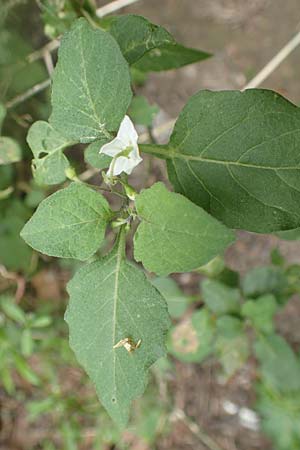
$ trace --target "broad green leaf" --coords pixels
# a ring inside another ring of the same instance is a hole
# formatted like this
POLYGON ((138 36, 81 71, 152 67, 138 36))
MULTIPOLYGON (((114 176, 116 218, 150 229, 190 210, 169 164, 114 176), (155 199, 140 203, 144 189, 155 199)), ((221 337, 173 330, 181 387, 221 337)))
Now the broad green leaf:
POLYGON ((189 302, 189 297, 183 294, 183 293, 179 288, 176 282, 171 278, 158 277, 150 280, 151 282, 161 294, 165 299, 168 305, 169 314, 173 318, 180 318, 186 310, 188 306, 189 302))
POLYGON ((300 362, 291 348, 285 340, 279 335, 274 334, 267 336, 260 335, 255 344, 254 348, 256 356, 260 363, 262 376, 265 383, 282 392, 300 391, 300 362))
POLYGON ((61 151, 59 152, 51 153, 43 158, 39 159, 34 159, 32 162, 32 170, 34 177, 34 179, 38 185, 53 185, 62 183, 66 178, 66 171, 70 166, 69 162, 65 155, 61 151))
POLYGON ((124 259, 123 250, 121 243, 107 256, 81 268, 68 285, 68 291, 70 295, 70 301, 66 314, 66 318, 70 331, 70 344, 78 360, 83 366, 94 383, 100 400, 111 416, 119 425, 123 426, 127 424, 130 404, 134 398, 141 395, 145 388, 147 377, 147 371, 152 364, 165 353, 165 337, 170 324, 165 301, 141 271, 124 259), (130 354, 124 347, 113 348, 119 341, 129 337, 135 344, 141 339, 141 345, 130 354))
POLYGON ((166 43, 149 51, 133 66, 143 72, 157 71, 161 71, 175 69, 204 60, 210 57, 211 55, 205 52, 195 49, 186 47, 178 43, 174 42, 172 43, 166 43))
POLYGON ((213 342, 215 334, 215 325, 210 312, 203 307, 200 311, 196 311, 192 316, 184 320, 172 328, 169 334, 168 347, 169 352, 173 354, 177 358, 182 361, 189 362, 202 362, 207 356, 213 352, 213 342))
POLYGON ((178 44, 171 34, 163 27, 153 24, 142 16, 132 15, 125 15, 120 17, 116 17, 109 21, 106 27, 118 43, 124 56, 130 65, 142 72, 167 70, 172 69, 203 60, 211 56, 207 53, 178 44))
POLYGON ((0 165, 4 165, 9 164, 20 161, 21 159, 22 154, 21 149, 18 143, 13 139, 9 137, 6 137, 0 136, 0 165))
POLYGON ((244 92, 234 91, 215 92, 201 91, 191 98, 181 113, 177 121, 168 146, 141 146, 141 149, 168 159, 168 172, 175 190, 183 194, 231 228, 240 228, 258 232, 271 232, 299 227, 300 223, 299 203, 300 199, 299 165, 300 159, 300 109, 295 106, 275 92, 264 90, 249 90, 244 92))
POLYGON ((233 233, 209 215, 203 210, 181 195, 169 192, 163 183, 156 183, 149 189, 145 189, 136 197, 136 205, 137 213, 141 221, 134 238, 134 256, 137 261, 141 261, 146 269, 161 275, 166 275, 172 272, 185 272, 195 269, 204 264, 221 252, 235 239, 233 233))
POLYGON ((214 313, 218 315, 228 314, 235 313, 239 312, 240 306, 240 293, 238 289, 229 287, 219 282, 220 281, 206 279, 202 282, 201 287, 204 302, 208 308, 214 313))
POLYGON ((298 450, 300 447, 300 427, 299 423, 300 413, 300 393, 298 392, 291 395, 286 394, 282 395, 277 391, 272 390, 260 382, 256 390, 258 399, 255 406, 262 418, 262 429, 272 440, 276 449, 277 450, 298 450))
POLYGON ((100 138, 111 137, 110 133, 117 130, 126 112, 131 100, 130 75, 128 66, 122 55, 116 42, 108 33, 99 29, 93 29, 85 19, 81 18, 76 21, 70 31, 65 34, 60 45, 58 60, 53 76, 52 95, 52 113, 49 120, 56 130, 64 135, 67 139, 88 143, 100 138))
POLYGON ((256 298, 262 295, 267 294, 273 294, 279 301, 283 296, 284 292, 287 287, 287 278, 281 268, 272 266, 264 266, 260 267, 256 267, 248 272, 245 276, 242 281, 242 288, 243 294, 247 297, 252 298, 256 298))
POLYGON ((6 115, 6 110, 5 106, 1 103, 0 104, 0 133, 1 131, 1 130, 4 119, 6 115))
POLYGON ((113 18, 108 29, 111 34, 117 41, 121 49, 123 55, 130 65, 138 61, 144 54, 150 50, 166 43, 176 43, 169 32, 162 27, 152 23, 142 16, 134 15, 125 15, 123 16, 113 18))
POLYGON ((51 256, 80 259, 81 260, 87 259, 95 253, 103 241, 106 227, 110 219, 111 213, 108 203, 102 195, 78 182, 70 184, 68 188, 60 190, 42 201, 34 214, 24 227, 21 233, 22 238, 34 249, 51 256))
POLYGON ((128 113, 134 123, 146 126, 151 126, 155 116, 159 111, 159 107, 156 105, 151 105, 148 101, 145 96, 135 96, 132 101, 129 109, 128 113))
POLYGON ((244 303, 241 311, 243 316, 249 318, 255 328, 267 334, 270 334, 274 332, 274 326, 273 319, 275 314, 278 309, 278 305, 274 296, 270 294, 265 295, 255 300, 249 300, 244 303))
POLYGON ((69 162, 63 153, 63 149, 73 144, 73 142, 65 138, 58 132, 54 129, 52 125, 44 121, 37 121, 30 127, 27 137, 27 141, 33 153, 34 157, 32 164, 33 172, 36 182, 40 184, 58 184, 62 182, 66 179, 65 171, 69 166, 69 162))
POLYGON ((107 141, 107 139, 103 139, 105 140, 97 140, 90 144, 88 146, 85 150, 84 157, 86 162, 92 166, 100 170, 102 170, 108 167, 109 167, 110 163, 112 159, 111 157, 102 153, 100 154, 99 152, 101 148, 107 141))
POLYGON ((217 335, 215 343, 215 351, 224 371, 224 375, 226 380, 235 374, 237 370, 241 369, 246 362, 250 354, 248 338, 243 328, 243 323, 237 318, 228 315, 218 318, 216 323, 217 327, 217 335))

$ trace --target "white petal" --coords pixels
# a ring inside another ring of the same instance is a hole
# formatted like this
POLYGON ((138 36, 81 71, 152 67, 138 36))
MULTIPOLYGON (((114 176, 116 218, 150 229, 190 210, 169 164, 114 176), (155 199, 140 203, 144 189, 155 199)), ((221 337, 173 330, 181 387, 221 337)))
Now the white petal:
POLYGON ((129 155, 130 158, 133 159, 139 159, 140 157, 139 149, 137 145, 135 145, 137 144, 133 145, 133 148, 129 155))
POLYGON ((115 160, 114 165, 112 161, 109 168, 109 169, 107 173, 108 176, 115 176, 119 175, 123 172, 125 171, 127 173, 128 168, 130 168, 130 161, 127 157, 121 156, 115 160))
POLYGON ((125 116, 121 123, 117 136, 117 138, 121 140, 126 147, 132 145, 136 144, 138 139, 138 135, 131 120, 126 114, 125 116))
POLYGON ((110 142, 102 146, 99 152, 107 155, 113 157, 117 155, 122 151, 123 151, 125 147, 120 139, 117 137, 110 142))

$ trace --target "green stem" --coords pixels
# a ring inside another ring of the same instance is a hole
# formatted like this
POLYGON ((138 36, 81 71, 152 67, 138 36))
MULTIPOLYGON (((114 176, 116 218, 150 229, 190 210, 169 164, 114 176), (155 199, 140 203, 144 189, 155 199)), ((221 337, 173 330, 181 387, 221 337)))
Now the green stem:
POLYGON ((173 153, 174 153, 173 149, 167 145, 149 144, 140 144, 139 147, 140 151, 153 155, 162 159, 170 159, 173 157, 173 153))
POLYGON ((118 252, 118 259, 122 260, 124 256, 125 258, 126 242, 126 232, 125 227, 124 225, 120 227, 120 228, 117 240, 118 252))

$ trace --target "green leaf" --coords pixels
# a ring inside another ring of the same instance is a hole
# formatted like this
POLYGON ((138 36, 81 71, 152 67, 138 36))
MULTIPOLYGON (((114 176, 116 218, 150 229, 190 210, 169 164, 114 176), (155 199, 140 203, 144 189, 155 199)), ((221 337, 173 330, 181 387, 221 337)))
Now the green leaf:
POLYGON ((52 125, 44 121, 36 121, 30 128, 27 137, 27 141, 33 153, 34 157, 32 164, 34 177, 37 183, 50 185, 54 184, 58 184, 62 182, 66 179, 65 171, 69 166, 69 162, 63 153, 63 149, 75 143, 67 139, 54 129, 52 125))
POLYGON ((152 23, 142 16, 134 15, 125 15, 113 18, 110 24, 109 31, 119 44, 123 55, 130 65, 138 61, 144 54, 150 50, 166 43, 174 43, 175 41, 169 32, 162 27, 152 23))
POLYGON ((300 199, 299 167, 300 123, 300 110, 278 94, 265 90, 249 90, 244 92, 234 91, 215 92, 201 91, 191 98, 181 113, 177 121, 168 146, 141 146, 142 150, 155 154, 168 160, 168 170, 171 181, 177 191, 183 194, 231 228, 240 228, 258 232, 269 232, 289 229, 298 227, 300 223, 299 203, 300 199))
POLYGON ((156 71, 161 71, 175 69, 204 60, 210 57, 211 55, 205 52, 195 49, 186 47, 180 44, 174 42, 172 43, 166 43, 149 51, 133 66, 143 72, 156 71))
POLYGON ((183 321, 172 328, 169 334, 168 347, 169 352, 173 354, 178 359, 185 362, 202 362, 207 356, 213 352, 213 342, 215 334, 215 326, 210 312, 203 307, 200 311, 196 311, 193 315, 183 321))
POLYGON ((4 296, 4 295, 0 297, 1 305, 1 307, 6 316, 20 324, 24 324, 26 321, 26 316, 24 312, 15 302, 14 298, 9 296, 4 296))
POLYGON ((87 259, 95 253, 103 241, 106 227, 110 219, 111 213, 108 203, 102 195, 87 187, 83 184, 78 182, 72 183, 68 188, 60 190, 42 201, 34 214, 24 227, 21 233, 22 238, 32 247, 37 250, 48 255, 53 256, 78 259, 83 260, 87 259))
POLYGON ((127 425, 130 404, 134 398, 141 395, 145 388, 148 368, 159 358, 165 354, 164 342, 166 333, 169 326, 169 319, 165 302, 158 292, 145 277, 143 273, 124 259, 122 241, 108 256, 81 268, 68 285, 68 291, 70 295, 70 301, 65 317, 70 329, 70 344, 80 362, 94 383, 101 402, 111 416, 119 425, 123 426, 127 425), (113 349, 114 345, 124 338, 130 338, 135 343, 141 340, 140 347, 130 353, 123 347, 113 349))
POLYGON ((274 335, 264 336, 262 334, 256 342, 254 347, 255 353, 261 365, 261 371, 264 383, 266 383, 272 387, 282 392, 288 392, 300 390, 300 363, 295 354, 289 345, 281 336, 273 334, 274 335))
POLYGON ((37 375, 31 368, 27 362, 19 355, 14 355, 14 360, 15 366, 21 376, 30 383, 37 386, 40 384, 40 380, 37 375))
POLYGON ((261 267, 256 267, 248 272, 245 276, 242 281, 242 289, 243 293, 246 297, 255 298, 259 297, 265 294, 273 294, 280 301, 287 286, 287 278, 283 272, 281 268, 272 266, 263 266, 261 267))
POLYGON ((206 279, 202 282, 201 287, 204 302, 209 309, 214 313, 218 315, 228 314, 235 313, 239 312, 240 306, 240 293, 238 289, 229 287, 219 282, 220 281, 206 279))
POLYGON ((136 209, 141 222, 134 237, 134 255, 136 260, 142 262, 146 269, 161 275, 166 275, 172 272, 183 272, 192 270, 204 264, 221 252, 235 239, 233 233, 183 196, 168 191, 163 183, 156 183, 149 189, 145 189, 136 197, 136 209))
POLYGON ((137 124, 147 126, 151 126, 154 118, 159 111, 159 107, 156 105, 151 105, 148 101, 145 96, 135 96, 132 101, 129 109, 128 113, 132 120, 137 124))
POLYGON ((255 406, 262 417, 262 429, 273 441, 275 448, 279 450, 298 450, 300 447, 300 429, 299 425, 300 409, 300 393, 298 392, 291 395, 283 394, 282 396, 279 392, 271 390, 263 384, 259 384, 257 387, 257 393, 258 399, 255 406))
POLYGON ((32 336, 31 331, 30 329, 24 329, 21 336, 21 342, 20 340, 21 345, 21 349, 22 353, 25 357, 29 357, 32 353, 33 352, 34 344, 32 336))
POLYGON ((5 137, 1 136, 0 139, 0 165, 10 164, 21 160, 22 154, 21 149, 19 145, 15 140, 10 138, 11 137, 5 137))
POLYGON ((41 316, 36 318, 35 318, 32 323, 32 328, 41 328, 48 327, 52 322, 52 320, 50 316, 41 316))
POLYGON ((151 282, 161 294, 165 299, 168 305, 169 313, 172 318, 180 318, 186 310, 189 303, 189 298, 185 295, 183 293, 179 288, 176 282, 171 278, 158 277, 150 280, 151 282))
POLYGON ((273 318, 275 314, 278 309, 278 305, 274 296, 270 294, 265 295, 255 300, 249 300, 244 303, 241 311, 243 316, 249 318, 255 328, 267 334, 270 334, 274 332, 274 327, 273 318))
POLYGON ((248 339, 243 329, 243 323, 238 318, 230 316, 224 316, 217 319, 217 336, 215 344, 215 351, 224 371, 224 375, 226 380, 235 374, 237 370, 241 369, 246 362, 250 354, 248 339))
POLYGON ((118 43, 124 56, 130 65, 142 72, 167 70, 172 69, 203 60, 211 56, 207 53, 178 44, 170 33, 163 27, 153 24, 142 16, 134 15, 126 15, 113 18, 107 25, 108 30, 118 43))
POLYGON ((58 61, 53 75, 52 96, 52 113, 49 120, 56 130, 72 141, 89 143, 97 139, 111 137, 109 133, 117 130, 126 112, 131 100, 130 75, 128 66, 122 55, 116 42, 108 33, 98 29, 93 29, 85 19, 81 18, 76 21, 70 31, 65 34, 60 45, 58 61))
POLYGON ((99 152, 101 148, 107 141, 107 139, 102 139, 104 140, 97 140, 90 144, 88 146, 85 150, 84 157, 86 162, 92 166, 100 170, 102 170, 108 167, 109 167, 112 157, 109 156, 102 153, 100 154, 99 152))

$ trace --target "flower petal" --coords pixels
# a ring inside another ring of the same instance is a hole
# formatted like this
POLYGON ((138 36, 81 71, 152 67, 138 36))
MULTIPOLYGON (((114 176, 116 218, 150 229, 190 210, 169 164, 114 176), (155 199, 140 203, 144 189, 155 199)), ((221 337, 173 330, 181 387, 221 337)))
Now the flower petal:
POLYGON ((122 141, 117 137, 110 142, 106 144, 101 147, 99 153, 102 153, 107 155, 113 157, 117 155, 124 150, 125 147, 122 141))
POLYGON ((131 120, 126 114, 125 116, 121 123, 117 136, 117 138, 121 140, 125 147, 136 144, 138 139, 138 135, 131 120))
POLYGON ((115 176, 119 175, 123 172, 125 171, 127 174, 128 167, 130 170, 130 161, 127 157, 121 156, 114 161, 115 162, 112 161, 110 165, 109 169, 107 173, 108 176, 115 176))

